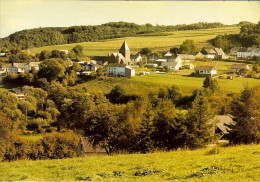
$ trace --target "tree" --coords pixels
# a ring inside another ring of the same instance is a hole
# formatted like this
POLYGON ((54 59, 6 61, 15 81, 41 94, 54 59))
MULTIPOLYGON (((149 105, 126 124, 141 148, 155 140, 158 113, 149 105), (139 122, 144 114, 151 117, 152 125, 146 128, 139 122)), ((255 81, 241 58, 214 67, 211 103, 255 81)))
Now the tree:
POLYGON ((40 71, 38 72, 38 76, 41 78, 45 78, 49 81, 53 81, 64 76, 65 68, 62 64, 59 63, 57 59, 48 59, 42 62, 40 71))
POLYGON ((80 57, 83 56, 83 47, 79 45, 76 45, 72 50, 74 51, 76 55, 80 57))
POLYGON ((231 129, 229 137, 230 142, 234 144, 241 144, 260 143, 260 89, 260 85, 256 85, 258 86, 250 87, 246 87, 239 98, 234 100, 232 104, 232 113, 235 118, 233 119, 236 123, 234 126, 230 125, 231 129))
POLYGON ((214 92, 215 91, 218 89, 219 89, 219 85, 217 81, 218 80, 213 79, 211 76, 207 76, 203 82, 203 87, 206 88, 207 88, 214 92))
POLYGON ((93 145, 94 147, 99 146, 103 147, 110 156, 113 152, 117 152, 118 150, 123 149, 124 143, 126 146, 126 142, 128 137, 127 132, 128 134, 127 126, 124 119, 122 119, 122 113, 124 106, 120 105, 104 104, 100 104, 93 110, 88 115, 88 117, 85 122, 82 126, 84 127, 85 134, 89 139, 89 140, 93 145))
POLYGON ((179 49, 181 53, 188 54, 192 52, 197 51, 198 49, 195 44, 193 40, 186 40, 180 45, 180 49, 179 49))
POLYGON ((142 55, 148 56, 151 52, 152 51, 148 48, 142 48, 140 52, 138 52, 142 55))
POLYGON ((201 147, 203 146, 214 139, 214 135, 212 134, 213 124, 209 123, 210 119, 214 117, 213 109, 212 111, 210 104, 207 99, 208 98, 203 95, 203 92, 197 92, 195 99, 192 104, 192 106, 188 111, 188 115, 187 120, 185 124, 187 128, 187 130, 184 137, 186 138, 185 145, 190 148, 194 149, 195 148, 201 147))
POLYGON ((173 103, 174 104, 176 105, 181 99, 183 94, 182 93, 181 88, 180 90, 179 86, 175 85, 171 85, 173 86, 167 89, 168 91, 168 96, 167 96, 173 103))
POLYGON ((4 113, 0 112, 0 134, 1 132, 0 139, 0 157, 2 157, 8 144, 11 140, 11 138, 13 135, 11 131, 11 127, 12 123, 11 121, 4 113))

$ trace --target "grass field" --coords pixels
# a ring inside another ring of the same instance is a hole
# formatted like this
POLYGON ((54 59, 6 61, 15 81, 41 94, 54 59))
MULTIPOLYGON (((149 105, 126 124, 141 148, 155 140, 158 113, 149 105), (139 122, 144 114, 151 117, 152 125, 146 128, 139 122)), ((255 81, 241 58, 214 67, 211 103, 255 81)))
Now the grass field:
POLYGON ((126 40, 129 47, 132 53, 138 52, 142 48, 147 47, 155 51, 164 51, 168 50, 174 46, 181 45, 183 41, 187 39, 191 39, 195 41, 195 43, 200 43, 198 44, 204 43, 208 40, 213 38, 217 35, 226 34, 235 34, 239 33, 239 27, 227 27, 223 28, 205 29, 199 30, 177 31, 173 32, 169 32, 157 34, 151 34, 141 35, 137 37, 128 37, 115 39, 111 39, 97 42, 88 42, 69 44, 49 46, 31 49, 32 52, 37 53, 41 52, 43 50, 55 50, 53 49, 62 50, 64 49, 69 50, 76 46, 74 45, 79 45, 83 46, 83 51, 85 55, 89 56, 102 55, 106 55, 110 52, 117 52, 122 44, 123 40, 126 40))
POLYGON ((210 149, 201 149, 193 151, 185 151, 160 152, 145 154, 138 154, 107 156, 89 156, 82 158, 78 158, 55 160, 25 161, 7 162, 0 163, 0 180, 3 181, 54 181, 78 181, 82 180, 87 181, 206 181, 240 181, 258 181, 260 178, 259 168, 260 170, 260 145, 246 145, 242 146, 220 148, 219 152, 208 155, 210 149))
MULTIPOLYGON (((108 93, 116 85, 120 83, 127 93, 136 94, 147 93, 155 91, 158 91, 159 88, 165 86, 170 86, 174 84, 179 86, 182 90, 185 95, 190 95, 196 89, 202 88, 203 82, 206 77, 199 77, 189 76, 194 70, 182 70, 178 73, 157 74, 152 71, 146 68, 145 71, 150 71, 151 73, 150 75, 138 76, 138 73, 143 70, 136 70, 136 76, 130 79, 124 78, 108 78, 103 80, 101 79, 97 79, 85 82, 76 86, 77 87, 83 87, 87 88, 88 92, 92 93, 99 92, 108 93)), ((249 78, 245 78, 241 77, 233 80, 216 78, 222 90, 228 93, 239 93, 244 89, 245 85, 252 86, 260 84, 260 79, 249 78)), ((196 61, 192 64, 197 65, 212 65, 216 67, 218 71, 218 74, 228 73, 230 70, 230 65, 234 63, 230 62, 218 61, 204 62, 200 61, 196 61)))

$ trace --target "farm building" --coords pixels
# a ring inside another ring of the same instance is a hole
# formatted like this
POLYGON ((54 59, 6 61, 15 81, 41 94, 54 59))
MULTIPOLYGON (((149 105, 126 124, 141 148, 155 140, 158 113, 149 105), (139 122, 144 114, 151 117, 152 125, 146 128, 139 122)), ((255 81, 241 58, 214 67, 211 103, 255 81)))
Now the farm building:
POLYGON ((105 155, 107 154, 105 150, 106 149, 104 149, 100 147, 93 148, 91 144, 86 137, 81 137, 77 147, 76 150, 76 152, 77 156, 81 156, 94 154, 98 154, 105 155))
POLYGON ((213 66, 196 66, 194 70, 194 73, 200 75, 212 75, 210 76, 217 74, 217 71, 215 67, 213 66))
POLYGON ((109 64, 107 68, 107 74, 112 76, 113 75, 117 75, 127 77, 129 78, 135 76, 135 70, 131 68, 131 67, 124 64, 117 64, 113 63, 115 64, 109 64))
POLYGON ((251 69, 249 67, 249 65, 245 64, 232 64, 231 67, 231 72, 233 72, 237 73, 241 71, 242 69, 247 70, 251 69))

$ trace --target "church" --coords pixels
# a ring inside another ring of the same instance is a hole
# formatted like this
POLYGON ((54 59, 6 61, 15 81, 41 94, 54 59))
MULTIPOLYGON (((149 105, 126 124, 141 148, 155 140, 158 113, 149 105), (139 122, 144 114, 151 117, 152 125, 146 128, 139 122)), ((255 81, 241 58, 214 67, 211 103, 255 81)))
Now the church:
POLYGON ((115 63, 120 64, 131 65, 130 52, 130 50, 126 42, 127 41, 124 41, 118 53, 114 53, 108 54, 108 64, 115 63))

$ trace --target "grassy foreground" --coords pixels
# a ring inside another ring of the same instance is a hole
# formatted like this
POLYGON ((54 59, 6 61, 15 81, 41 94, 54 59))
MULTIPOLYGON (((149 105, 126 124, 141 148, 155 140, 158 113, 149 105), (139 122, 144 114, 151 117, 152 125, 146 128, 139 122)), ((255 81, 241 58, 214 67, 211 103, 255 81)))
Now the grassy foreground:
POLYGON ((181 45, 184 40, 189 39, 194 40, 198 44, 204 43, 208 40, 214 38, 218 35, 229 34, 235 34, 239 33, 240 27, 224 27, 222 28, 218 28, 197 30, 179 31, 162 33, 154 34, 144 34, 137 37, 127 37, 114 39, 110 39, 102 41, 94 42, 87 42, 68 44, 48 46, 37 48, 30 49, 34 53, 39 53, 44 50, 65 50, 63 49, 69 50, 78 45, 83 46, 83 53, 88 56, 96 56, 101 55, 106 56, 110 52, 118 52, 118 49, 121 47, 123 40, 126 40, 129 47, 132 53, 138 52, 141 49, 145 47, 152 49, 154 51, 165 51, 177 45, 181 45))
POLYGON ((208 155, 210 149, 201 149, 193 151, 184 151, 160 152, 145 154, 119 155, 113 156, 90 156, 82 158, 77 158, 57 160, 25 161, 8 162, 0 163, 0 180, 6 180, 10 181, 14 180, 39 181, 63 181, 61 180, 72 181, 86 180, 93 181, 258 181, 260 178, 259 168, 260 170, 260 145, 249 145, 243 146, 220 148, 220 153, 208 155))

